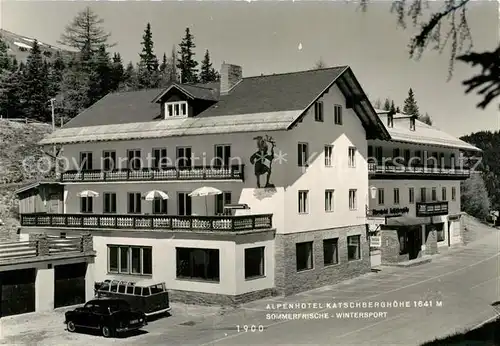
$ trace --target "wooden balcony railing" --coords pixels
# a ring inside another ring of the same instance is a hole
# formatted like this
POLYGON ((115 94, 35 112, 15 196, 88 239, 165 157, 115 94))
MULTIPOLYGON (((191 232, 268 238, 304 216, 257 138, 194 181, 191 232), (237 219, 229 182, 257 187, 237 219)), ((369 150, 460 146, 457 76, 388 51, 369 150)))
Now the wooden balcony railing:
POLYGON ((448 202, 417 202, 416 205, 416 216, 419 217, 431 216, 444 215, 448 214, 448 202))
POLYGON ((126 169, 112 170, 108 171, 104 170, 69 170, 59 174, 58 179, 62 182, 94 182, 105 181, 109 182, 118 181, 143 181, 147 180, 160 181, 191 180, 244 180, 244 165, 234 165, 230 166, 213 167, 199 166, 195 166, 187 168, 169 167, 157 169, 149 168, 145 168, 137 170, 126 169))
POLYGON ((20 241, 0 244, 0 262, 2 261, 23 258, 34 258, 42 256, 59 255, 63 255, 69 253, 80 253, 93 251, 92 239, 90 235, 86 235, 78 237, 68 238, 62 238, 37 234, 30 234, 30 240, 26 241, 20 241))
POLYGON ((430 176, 446 176, 457 177, 467 179, 470 175, 470 169, 465 166, 450 167, 440 166, 433 167, 432 165, 424 166, 426 165, 416 165, 410 166, 385 164, 387 165, 372 163, 368 163, 368 171, 371 176, 376 176, 378 175, 383 176, 392 175, 390 176, 403 175, 430 176))
POLYGON ((272 228, 272 214, 245 215, 239 216, 181 216, 159 215, 126 215, 82 214, 21 214, 21 226, 77 228, 101 228, 124 229, 192 230, 195 231, 238 231, 266 229, 272 228))

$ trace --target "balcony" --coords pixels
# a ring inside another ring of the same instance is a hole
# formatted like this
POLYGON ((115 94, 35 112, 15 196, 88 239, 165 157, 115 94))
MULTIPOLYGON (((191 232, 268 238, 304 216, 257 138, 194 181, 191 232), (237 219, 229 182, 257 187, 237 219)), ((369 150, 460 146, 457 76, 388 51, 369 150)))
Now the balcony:
POLYGON ((86 235, 80 237, 68 238, 62 238, 40 234, 30 234, 30 241, 20 241, 0 244, 0 263, 12 261, 20 262, 20 260, 32 262, 37 260, 43 256, 46 260, 48 255, 53 259, 60 259, 66 257, 72 257, 82 255, 93 255, 92 236, 86 235))
POLYGON ((46 214, 34 213, 32 214, 21 214, 21 226, 30 227, 84 228, 97 229, 130 229, 141 230, 210 231, 218 231, 227 232, 256 230, 272 228, 272 214, 247 215, 237 216, 181 216, 159 215, 119 215, 75 214, 46 214))
POLYGON ((368 163, 369 179, 431 179, 462 180, 470 177, 470 170, 467 166, 447 167, 437 167, 421 165, 417 165, 409 166, 399 165, 368 163))
POLYGON ((444 215, 448 214, 448 202, 422 202, 418 203, 417 201, 416 206, 416 216, 418 217, 435 216, 440 215, 444 215))
POLYGON ((187 168, 169 167, 159 169, 145 168, 138 170, 124 169, 105 171, 107 170, 68 170, 58 175, 58 180, 65 183, 78 182, 112 182, 135 181, 164 181, 207 180, 233 180, 244 181, 244 165, 233 165, 228 167, 217 167, 195 166, 187 168))

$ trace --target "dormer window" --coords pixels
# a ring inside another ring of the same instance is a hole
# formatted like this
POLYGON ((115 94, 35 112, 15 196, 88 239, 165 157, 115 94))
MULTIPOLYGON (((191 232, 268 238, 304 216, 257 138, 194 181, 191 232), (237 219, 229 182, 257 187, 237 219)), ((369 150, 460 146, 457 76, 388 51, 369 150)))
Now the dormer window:
POLYGON ((169 102, 165 103, 165 118, 176 117, 187 117, 188 113, 187 101, 180 101, 178 102, 169 102))
POLYGON ((392 112, 391 114, 390 112, 387 116, 387 123, 389 128, 392 128, 393 126, 393 120, 394 120, 392 112))
POLYGON ((413 117, 411 118, 410 119, 410 129, 411 131, 415 131, 415 118, 413 117))

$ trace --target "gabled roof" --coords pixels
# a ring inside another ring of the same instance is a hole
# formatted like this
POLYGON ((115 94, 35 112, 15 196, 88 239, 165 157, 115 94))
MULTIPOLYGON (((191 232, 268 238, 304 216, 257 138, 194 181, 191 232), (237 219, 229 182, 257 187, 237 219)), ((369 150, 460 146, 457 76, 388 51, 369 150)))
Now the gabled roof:
MULTIPOLYGON (((387 127, 392 141, 428 145, 433 145, 443 147, 474 151, 480 151, 482 150, 445 132, 433 126, 427 124, 418 120, 415 120, 415 130, 410 130, 410 122, 408 114, 397 113, 394 115, 393 128, 387 127)), ((387 111, 380 111, 379 114, 383 114, 387 111)))
POLYGON ((45 181, 37 181, 39 182, 34 182, 21 187, 19 189, 15 190, 15 194, 19 194, 26 191, 34 189, 41 185, 61 185, 60 183, 51 181, 43 182, 45 181))
POLYGON ((183 93, 187 96, 192 99, 196 99, 212 101, 218 101, 218 91, 217 89, 204 86, 174 83, 167 87, 167 88, 150 102, 156 103, 161 100, 164 95, 165 95, 171 90, 175 88, 183 93))
POLYGON ((153 120, 159 116, 160 110, 156 102, 173 86, 194 97, 207 99, 218 94, 218 83, 204 86, 196 85, 175 84, 164 90, 155 89, 135 92, 117 93, 108 95, 80 114, 64 127, 43 140, 40 144, 67 143, 95 141, 119 140, 219 133, 287 130, 294 126, 306 113, 313 104, 333 85, 337 85, 346 98, 352 98, 353 109, 361 120, 369 138, 389 139, 389 135, 349 67, 343 66, 331 68, 244 78, 226 95, 217 95, 218 101, 195 117, 181 119, 153 120))

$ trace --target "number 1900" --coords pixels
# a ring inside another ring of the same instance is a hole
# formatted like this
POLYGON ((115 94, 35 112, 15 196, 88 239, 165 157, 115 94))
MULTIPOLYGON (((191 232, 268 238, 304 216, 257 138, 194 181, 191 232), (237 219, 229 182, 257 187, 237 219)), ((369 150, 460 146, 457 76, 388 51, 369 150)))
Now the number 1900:
POLYGON ((264 330, 264 326, 262 325, 236 325, 238 333, 239 332, 263 332, 264 330))

